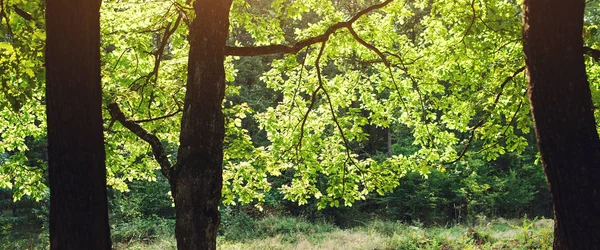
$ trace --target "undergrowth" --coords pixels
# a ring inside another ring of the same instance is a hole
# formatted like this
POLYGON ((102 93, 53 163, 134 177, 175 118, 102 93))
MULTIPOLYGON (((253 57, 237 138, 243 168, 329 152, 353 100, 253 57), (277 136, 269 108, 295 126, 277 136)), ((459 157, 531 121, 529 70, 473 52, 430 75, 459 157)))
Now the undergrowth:
MULTIPOLYGON (((369 222, 362 226, 346 229, 341 229, 331 224, 324 222, 311 222, 302 218, 270 216, 257 220, 245 215, 238 215, 224 219, 217 245, 219 249, 376 249, 441 249, 446 250, 457 249, 551 249, 553 236, 552 221, 547 219, 521 219, 509 220, 501 219, 482 221, 472 225, 450 225, 430 226, 426 227, 419 223, 406 224, 401 222, 377 220, 369 222)), ((155 237, 148 241, 130 241, 126 244, 116 244, 117 249, 176 249, 176 243, 173 235, 169 233, 155 237)))
MULTIPOLYGON (((378 249, 441 249, 445 250, 472 249, 551 249, 553 237, 553 221, 548 219, 508 219, 482 220, 470 225, 449 225, 427 226, 417 222, 409 224, 396 221, 373 220, 358 227, 341 229, 334 225, 323 221, 310 221, 305 218, 277 216, 268 216, 261 219, 255 219, 242 213, 233 215, 224 215, 217 243, 219 249, 378 249)), ((111 232, 114 249, 136 249, 161 250, 176 249, 176 243, 173 231, 175 221, 154 216, 146 219, 139 219, 124 223, 115 223, 112 227, 111 232)), ((39 234, 33 234, 21 239, 2 237, 0 241, 1 249, 48 249, 47 241, 48 237, 47 230, 39 234)))

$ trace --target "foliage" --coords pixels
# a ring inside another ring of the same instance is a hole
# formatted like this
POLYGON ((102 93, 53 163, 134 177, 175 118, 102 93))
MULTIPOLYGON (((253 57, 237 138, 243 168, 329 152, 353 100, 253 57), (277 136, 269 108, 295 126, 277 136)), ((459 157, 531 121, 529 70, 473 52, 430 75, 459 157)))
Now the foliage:
POLYGON ((41 200, 37 201, 26 196, 18 201, 13 201, 11 192, 3 188, 0 192, 0 245, 5 249, 48 249, 48 227, 49 195, 43 196, 41 200))
MULTIPOLYGON (((427 175, 433 170, 445 168, 443 163, 455 161, 466 142, 465 136, 472 132, 477 142, 486 144, 485 159, 492 160, 507 151, 521 152, 527 144, 518 131, 528 133, 531 124, 525 109, 520 108, 524 103, 524 78, 511 78, 518 74, 520 65, 520 21, 516 15, 496 28, 490 20, 495 20, 497 13, 519 13, 518 4, 491 1, 475 4, 474 10, 467 1, 450 4, 440 1, 431 3, 394 1, 388 7, 359 19, 355 28, 357 34, 369 43, 382 50, 392 68, 367 62, 379 59, 375 50, 356 41, 350 32, 336 32, 326 45, 323 55, 319 56, 317 48, 309 48, 306 55, 285 57, 272 63, 273 69, 262 76, 269 87, 283 93, 283 101, 276 107, 256 116, 271 140, 270 152, 277 158, 272 168, 287 166, 294 169, 296 174, 292 182, 282 187, 287 198, 304 204, 311 195, 320 200, 320 207, 346 205, 365 198, 371 192, 389 192, 398 185, 398 179, 412 170, 427 175), (380 161, 357 154, 348 142, 361 142, 368 138, 363 129, 366 124, 382 127, 408 126, 418 150, 408 155, 396 155, 380 161), (417 38, 404 31, 403 22, 423 24, 417 38), (323 74, 320 82, 317 72, 317 57, 323 67, 334 67, 335 74, 323 74), (327 185, 318 187, 318 176, 328 176, 327 185), (500 142, 506 140, 507 149, 500 142)), ((336 8, 323 8, 320 22, 297 34, 298 39, 323 32, 319 28, 343 19, 336 8)))
MULTIPOLYGON (((528 243, 519 237, 517 231, 511 228, 519 225, 519 221, 497 220, 499 221, 490 221, 471 227, 458 226, 450 227, 424 227, 418 224, 412 225, 389 221, 373 221, 367 225, 345 230, 333 230, 325 232, 302 234, 297 234, 295 241, 286 241, 284 236, 279 235, 253 240, 225 240, 220 243, 220 249, 325 249, 341 248, 354 249, 506 249, 548 249, 552 242, 551 225, 539 223, 541 225, 528 228, 522 232, 532 235, 528 243)), ((535 224, 544 220, 526 222, 535 224)))
POLYGON ((128 183, 129 192, 122 192, 117 189, 111 189, 109 193, 109 204, 111 231, 111 237, 113 241, 127 245, 139 242, 148 243, 160 241, 161 238, 174 235, 174 211, 169 193, 169 185, 163 176, 157 175, 158 181, 140 181, 138 180, 128 183))
POLYGON ((243 212, 232 213, 233 210, 226 208, 222 216, 222 221, 220 231, 224 239, 228 241, 246 241, 259 238, 271 237, 278 236, 282 237, 282 241, 288 241, 292 242, 296 240, 297 235, 302 234, 316 234, 334 231, 338 228, 332 224, 321 222, 309 222, 308 220, 298 217, 286 217, 269 215, 261 219, 256 219, 243 212))
POLYGON ((157 216, 151 216, 153 217, 142 219, 134 219, 111 226, 111 237, 113 241, 129 243, 134 242, 153 242, 158 238, 167 235, 173 236, 174 221, 161 218, 157 216))
MULTIPOLYGON (((293 203, 280 200, 279 190, 272 190, 267 197, 274 197, 264 205, 269 213, 274 210, 284 214, 288 213, 295 216, 301 216, 311 219, 326 219, 343 228, 358 226, 374 218, 399 220, 408 223, 421 222, 427 225, 453 223, 475 223, 482 217, 493 218, 502 217, 509 218, 520 217, 524 214, 552 217, 552 212, 549 195, 541 166, 534 164, 535 155, 531 153, 523 155, 508 154, 488 163, 482 160, 473 160, 464 165, 460 164, 449 168, 444 172, 433 172, 425 178, 417 173, 409 173, 399 180, 401 184, 390 193, 382 196, 377 194, 370 195, 363 201, 358 201, 351 207, 329 208, 318 210, 315 199, 308 200, 308 204, 301 206, 293 203)), ((527 152, 535 152, 532 146, 527 152)))
POLYGON ((126 222, 131 220, 148 219, 157 216, 163 218, 174 218, 174 211, 169 193, 170 188, 167 181, 162 176, 158 175, 157 181, 134 181, 128 184, 130 191, 126 192, 122 192, 116 189, 109 190, 109 198, 110 218, 113 223, 117 223, 126 222))
POLYGON ((33 98, 41 88, 44 81, 43 58, 45 41, 44 18, 44 8, 43 1, 5 0, 0 3, 0 46, 0 83, 0 109, 9 108, 17 112, 26 103, 28 98, 33 98))
MULTIPOLYGON (((252 203, 260 205, 275 184, 284 198, 303 205, 316 198, 319 208, 347 206, 376 194, 390 193, 398 187, 402 178, 413 171, 427 177, 437 170, 444 172, 455 162, 462 166, 473 160, 491 161, 510 151, 520 155, 527 146, 531 126, 525 93, 520 42, 520 7, 516 1, 409 1, 394 0, 384 7, 361 16, 348 28, 332 33, 325 43, 309 46, 295 54, 247 58, 232 56, 225 61, 228 82, 227 97, 223 104, 226 121, 223 200, 225 204, 252 203), (379 130, 389 131, 395 145, 391 155, 381 158, 373 147, 381 149, 379 130)), ((117 102, 126 115, 160 138, 171 160, 176 157, 187 64, 187 25, 194 15, 185 1, 158 2, 106 0, 102 5, 102 78, 104 104, 117 102)), ((38 4, 13 0, 3 2, 9 18, 3 18, 14 23, 14 41, 4 37, 4 53, 15 53, 15 57, 5 63, 13 69, 28 69, 16 58, 33 58, 34 76, 3 74, 12 83, 26 81, 31 95, 19 102, 17 113, 6 104, 0 123, 2 161, 0 186, 14 189, 15 200, 26 194, 38 199, 47 191, 44 183, 45 159, 28 155, 33 144, 43 145, 45 134, 42 87, 43 59, 35 48, 43 46, 42 9, 38 4), (17 7, 32 15, 33 20, 24 20, 17 7), (40 35, 24 39, 30 33, 40 35)), ((335 23, 347 20, 374 3, 366 0, 346 4, 336 1, 323 0, 286 2, 282 0, 244 1, 236 0, 232 8, 230 46, 252 46, 282 43, 289 44, 322 34, 335 23)), ((129 182, 136 180, 156 180, 158 165, 153 159, 149 146, 105 114, 105 128, 108 184, 120 191, 127 191, 129 182)), ((15 88, 4 88, 15 93, 28 92, 15 88)))
MULTIPOLYGON (((547 219, 521 220, 487 220, 469 227, 458 225, 450 227, 438 226, 427 227, 420 224, 407 224, 395 221, 388 221, 376 220, 358 227, 342 230, 331 224, 322 222, 312 223, 305 220, 296 218, 271 216, 260 220, 250 219, 260 233, 251 238, 240 237, 241 235, 220 236, 218 240, 219 249, 331 249, 335 248, 362 249, 548 249, 552 243, 552 221, 547 219)), ((176 249, 174 234, 165 228, 173 227, 173 220, 166 220, 155 217, 148 219, 138 219, 125 224, 121 224, 112 229, 113 235, 113 241, 116 249, 176 249)), ((47 249, 47 231, 40 234, 29 234, 31 238, 15 239, 11 242, 4 240, 0 241, 5 247, 19 249, 24 247, 34 249, 47 249)), ((237 233, 243 231, 235 229, 237 233)))
MULTIPOLYGON (((485 189, 504 189, 525 185, 516 170, 506 176, 506 181, 488 179, 478 169, 508 153, 523 154, 530 142, 531 125, 522 70, 520 7, 516 1, 407 1, 395 0, 383 8, 369 12, 347 28, 331 34, 326 43, 307 47, 296 54, 255 57, 228 57, 226 61, 228 86, 227 99, 223 104, 227 120, 223 191, 225 204, 264 203, 274 186, 284 198, 303 204, 318 202, 318 208, 348 206, 356 202, 400 189, 404 178, 412 172, 431 178, 445 176, 448 171, 468 173, 460 185, 467 188, 462 194, 469 202, 469 208, 478 211, 491 202, 527 202, 533 188, 513 189, 511 198, 497 196, 486 200, 485 189), (390 131, 392 145, 371 145, 382 139, 377 130, 390 131), (386 147, 392 147, 391 155, 382 154, 386 147)), ((162 140, 171 158, 175 159, 187 58, 187 24, 194 16, 184 1, 158 2, 106 0, 102 6, 102 77, 105 103, 118 102, 131 120, 136 120, 162 140)), ((4 0, 0 34, 3 76, 0 128, 0 186, 12 189, 15 200, 27 195, 40 200, 46 192, 44 153, 39 151, 45 146, 45 118, 43 101, 43 5, 38 1, 4 0)), ((286 2, 282 0, 239 1, 232 7, 230 46, 252 46, 282 43, 289 44, 321 34, 333 24, 349 19, 374 1, 341 2, 324 0, 286 2)), ((108 184, 121 191, 128 191, 127 183, 136 180, 155 180, 158 166, 151 156, 149 147, 105 114, 108 184)), ((586 45, 597 47, 597 3, 591 2, 586 11, 586 45)), ((597 65, 589 59, 590 82, 597 78, 597 65)), ((417 196, 434 198, 429 191, 417 196)))
MULTIPOLYGON (((295 55, 281 55, 250 59, 230 57, 226 62, 229 85, 224 106, 227 119, 223 195, 226 204, 264 202, 264 193, 271 189, 270 183, 284 172, 292 172, 294 177, 279 187, 286 198, 304 204, 312 197, 319 199, 319 207, 349 205, 358 200, 364 200, 369 194, 390 192, 397 186, 401 177, 412 171, 427 175, 434 170, 445 170, 445 163, 459 159, 466 162, 472 154, 461 155, 463 148, 477 143, 486 149, 480 152, 486 160, 492 160, 507 152, 522 152, 528 143, 523 136, 529 133, 531 122, 527 112, 521 70, 519 6, 516 2, 491 1, 447 3, 443 1, 415 2, 393 1, 386 7, 363 16, 354 23, 351 30, 343 29, 330 35, 321 56, 317 46, 310 46, 295 55), (366 127, 391 129, 406 128, 412 139, 413 150, 378 159, 363 153, 360 145, 375 135, 366 132, 366 127), (256 86, 266 93, 250 95, 251 86, 256 86), (247 62, 253 60, 260 65, 250 66, 247 62), (265 101, 255 101, 269 94, 265 101), (324 74, 316 74, 321 67, 324 74)), ((103 78, 106 103, 117 101, 131 120, 153 120, 142 124, 170 147, 169 156, 174 159, 178 133, 187 47, 185 40, 191 13, 185 2, 171 2, 107 1, 103 6, 103 78), (174 114, 163 119, 153 119, 165 114, 174 114)), ((370 5, 373 1, 360 1, 346 5, 333 1, 296 1, 286 4, 282 1, 234 1, 231 14, 231 46, 250 46, 283 43, 291 44, 306 38, 319 35, 336 22, 344 21, 370 5)), ((109 184, 126 191, 125 179, 153 179, 157 164, 153 162, 146 146, 119 125, 109 121, 107 125, 109 184)))
POLYGON ((36 157, 32 155, 44 152, 44 140, 46 132, 45 123, 45 111, 42 94, 44 78, 43 60, 45 40, 43 1, 4 0, 0 2, 0 188, 8 188, 13 190, 13 198, 17 200, 27 195, 39 201, 47 191, 44 179, 46 165, 42 157, 36 157))
MULTIPOLYGON (((347 240, 336 228, 366 227, 349 236, 378 238, 377 248, 457 248, 549 247, 550 232, 536 229, 528 219, 513 230, 520 231, 516 239, 496 241, 493 230, 480 223, 488 218, 550 215, 549 194, 536 157, 521 49, 521 2, 513 0, 404 1, 394 0, 383 8, 371 11, 357 19, 351 26, 332 33, 326 42, 314 44, 294 53, 247 57, 231 56, 225 60, 228 84, 223 105, 226 122, 221 233, 223 245, 244 240, 251 246, 264 237, 286 245, 320 242, 315 235, 325 234, 347 240), (475 225, 474 231, 464 227, 452 228, 454 236, 422 227, 438 223, 475 225), (264 214, 293 215, 304 219, 268 216, 264 214), (368 223, 373 217, 395 221, 368 223)), ((187 68, 188 26, 194 15, 187 1, 102 1, 102 76, 104 105, 116 102, 129 118, 160 138, 171 160, 176 158, 187 68)), ((43 233, 47 203, 43 49, 45 38, 42 1, 0 0, 0 186, 3 190, 2 227, 3 242, 14 241, 13 247, 26 245, 20 226, 32 223, 35 243, 43 233), (41 201, 20 213, 7 215, 10 207, 34 201, 41 201)), ((149 146, 105 113, 104 120, 113 235, 116 241, 146 244, 169 241, 173 215, 167 181, 160 175, 149 146)), ((230 46, 288 45, 323 34, 331 25, 348 20, 370 5, 385 2, 368 0, 342 1, 235 0, 231 11, 230 46)), ((591 1, 587 5, 584 37, 587 47, 598 48, 599 2, 591 1)), ((586 60, 594 102, 600 103, 600 65, 589 55, 586 60)))

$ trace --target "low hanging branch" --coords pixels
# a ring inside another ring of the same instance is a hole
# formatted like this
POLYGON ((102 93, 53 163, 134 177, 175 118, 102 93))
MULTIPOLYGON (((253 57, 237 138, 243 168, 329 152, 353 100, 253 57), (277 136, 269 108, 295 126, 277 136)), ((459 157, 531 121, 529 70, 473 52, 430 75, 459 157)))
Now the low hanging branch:
POLYGON ((361 17, 373 10, 382 8, 395 0, 387 0, 379 4, 376 4, 362 10, 350 19, 347 21, 337 23, 328 28, 324 33, 318 36, 305 39, 290 45, 272 45, 249 47, 237 47, 225 46, 225 54, 231 56, 254 56, 280 53, 289 54, 297 53, 304 48, 311 45, 324 42, 328 40, 331 34, 342 28, 346 28, 352 31, 352 24, 358 20, 361 17))
POLYGON ((159 164, 161 169, 161 173, 170 181, 170 174, 171 164, 169 160, 166 152, 162 144, 156 135, 150 133, 143 128, 137 123, 126 118, 124 114, 119 107, 117 103, 110 103, 108 107, 109 112, 113 120, 119 121, 122 125, 132 132, 140 138, 150 144, 152 148, 152 152, 156 160, 159 164))

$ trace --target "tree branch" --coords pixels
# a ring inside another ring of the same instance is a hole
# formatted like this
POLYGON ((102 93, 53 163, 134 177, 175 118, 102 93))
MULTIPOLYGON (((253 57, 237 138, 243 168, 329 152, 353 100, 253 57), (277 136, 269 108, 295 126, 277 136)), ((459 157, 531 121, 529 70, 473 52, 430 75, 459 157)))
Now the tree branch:
POLYGON ((140 138, 150 144, 155 159, 159 164, 161 168, 161 173, 170 181, 170 173, 171 164, 169 160, 166 152, 162 144, 156 135, 152 134, 148 132, 138 124, 132 121, 127 119, 124 114, 119 107, 117 103, 112 103, 108 105, 108 109, 112 119, 119 121, 122 125, 132 132, 140 138))
POLYGON ((16 13, 24 19, 28 21, 31 21, 33 19, 32 15, 23 10, 16 6, 13 6, 13 8, 15 12, 16 13))
POLYGON ((331 112, 333 122, 335 123, 337 128, 344 143, 346 148, 346 153, 347 157, 344 163, 342 170, 342 190, 340 198, 344 198, 343 197, 345 193, 346 184, 347 162, 349 161, 353 162, 351 155, 349 143, 346 137, 342 128, 339 123, 335 114, 335 110, 331 101, 328 91, 324 88, 319 61, 322 56, 326 44, 327 43, 323 42, 321 47, 317 58, 315 64, 319 85, 319 86, 323 91, 327 99, 328 104, 331 112))
POLYGON ((379 4, 376 4, 362 10, 350 19, 347 21, 337 23, 328 28, 323 34, 302 40, 294 44, 288 45, 273 45, 249 47, 239 47, 225 46, 225 55, 234 56, 252 56, 272 54, 282 53, 287 54, 292 53, 296 53, 306 47, 317 43, 321 43, 327 41, 330 35, 342 28, 346 28, 351 29, 352 24, 361 17, 373 10, 382 8, 395 0, 387 0, 379 4))
POLYGON ((584 54, 585 54, 593 58, 595 62, 600 62, 600 50, 594 49, 590 47, 584 46, 583 50, 584 54))
POLYGON ((352 27, 352 26, 347 27, 347 28, 352 36, 362 45, 370 50, 371 50, 377 54, 381 59, 385 65, 385 66, 389 68, 390 67, 390 63, 389 62, 385 56, 379 49, 372 45, 366 42, 361 38, 358 35, 352 27))

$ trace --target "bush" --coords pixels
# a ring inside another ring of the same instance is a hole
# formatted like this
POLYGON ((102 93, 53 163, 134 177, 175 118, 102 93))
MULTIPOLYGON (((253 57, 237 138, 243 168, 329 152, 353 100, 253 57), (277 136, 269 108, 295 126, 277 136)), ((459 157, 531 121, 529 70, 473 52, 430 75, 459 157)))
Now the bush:
POLYGON ((298 235, 316 235, 321 233, 334 231, 338 228, 332 224, 318 221, 316 222, 311 222, 303 218, 293 217, 288 217, 269 215, 261 219, 256 219, 244 212, 230 207, 225 207, 221 213, 221 225, 218 232, 223 236, 226 241, 244 241, 261 238, 280 236, 287 242, 294 242, 298 235))
POLYGON ((317 234, 321 233, 328 232, 338 229, 337 227, 331 224, 323 222, 310 222, 304 218, 291 217, 268 216, 259 221, 260 230, 264 231, 267 236, 284 235, 309 234, 317 234))
POLYGON ((170 236, 174 236, 175 221, 171 219, 166 219, 155 216, 151 216, 151 217, 143 219, 138 218, 131 221, 117 224, 112 224, 111 234, 113 242, 151 242, 158 238, 166 235, 170 236))
POLYGON ((257 224, 256 220, 244 212, 240 211, 236 212, 227 206, 221 213, 221 221, 220 225, 219 232, 226 240, 231 241, 239 241, 258 238, 262 236, 257 224))

